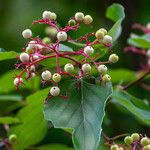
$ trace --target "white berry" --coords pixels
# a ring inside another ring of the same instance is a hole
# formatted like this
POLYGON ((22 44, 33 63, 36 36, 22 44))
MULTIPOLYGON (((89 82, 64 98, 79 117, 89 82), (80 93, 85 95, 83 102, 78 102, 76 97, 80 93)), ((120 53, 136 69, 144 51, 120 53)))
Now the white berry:
POLYGON ((66 41, 67 39, 67 33, 63 31, 61 31, 57 33, 57 39, 60 41, 66 41))
POLYGON ((32 36, 32 31, 29 29, 27 29, 22 32, 22 36, 27 39, 27 38, 31 38, 32 36))
POLYGON ((53 81, 56 82, 60 82, 61 78, 61 75, 57 73, 54 73, 52 77, 53 81))
POLYGON ((107 30, 104 28, 100 28, 99 31, 102 31, 104 34, 105 36, 107 34, 107 30))
POLYGON ((98 72, 101 74, 105 74, 107 71, 107 67, 104 65, 99 65, 98 68, 98 72))
POLYGON ((47 70, 43 72, 42 72, 41 76, 43 80, 47 80, 46 81, 51 79, 51 72, 47 70))
POLYGON ((108 35, 105 35, 103 39, 103 44, 112 44, 112 37, 108 35))
POLYGON ((89 15, 86 15, 84 18, 83 22, 86 24, 91 24, 93 22, 93 18, 89 15))
POLYGON ((82 71, 85 73, 89 73, 91 71, 91 67, 90 64, 86 64, 88 63, 82 65, 82 71))
POLYGON ((72 73, 73 69, 74 71, 74 67, 71 63, 67 63, 64 67, 64 70, 69 73, 72 73))
POLYGON ((150 50, 149 48, 146 54, 148 55, 146 56, 150 58, 150 50))
POLYGON ((26 53, 24 52, 20 54, 20 60, 23 62, 28 62, 29 60, 29 55, 26 53))
POLYGON ((76 22, 77 21, 83 21, 84 19, 84 14, 81 12, 77 12, 75 15, 76 22))
POLYGON ((31 41, 28 43, 28 47, 31 49, 36 49, 38 47, 36 42, 35 41, 31 41))
POLYGON ((54 86, 50 89, 50 94, 53 96, 58 96, 60 93, 60 89, 58 88, 60 87, 54 86))
POLYGON ((114 54, 111 54, 109 57, 109 62, 114 63, 118 62, 119 58, 118 55, 114 54))
POLYGON ((84 53, 88 55, 89 55, 93 54, 94 50, 91 46, 86 46, 84 49, 84 53))
POLYGON ((108 82, 111 81, 111 77, 107 74, 103 76, 102 79, 104 82, 108 82))
POLYGON ((42 15, 43 19, 51 19, 51 12, 49 11, 44 11, 42 15))
POLYGON ((14 79, 14 85, 17 86, 24 81, 23 80, 22 78, 18 78, 18 77, 14 79))

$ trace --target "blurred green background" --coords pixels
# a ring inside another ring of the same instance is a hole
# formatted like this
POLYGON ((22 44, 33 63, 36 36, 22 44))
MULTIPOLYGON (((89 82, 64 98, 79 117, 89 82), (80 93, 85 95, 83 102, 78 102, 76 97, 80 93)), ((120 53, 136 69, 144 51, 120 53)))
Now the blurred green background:
MULTIPOLYGON (((0 48, 10 52, 11 50, 21 52, 24 45, 26 41, 23 39, 21 34, 24 29, 31 27, 31 21, 41 18, 42 13, 44 10, 48 10, 53 11, 57 14, 59 23, 63 25, 68 21, 70 17, 74 15, 76 11, 81 11, 86 14, 90 14, 94 18, 93 27, 90 29, 81 29, 80 34, 84 33, 87 31, 95 31, 100 28, 103 27, 109 30, 113 24, 112 22, 105 18, 105 14, 106 8, 115 2, 122 4, 125 8, 126 17, 123 23, 123 31, 119 39, 114 48, 114 51, 119 55, 120 59, 119 63, 114 65, 113 68, 126 68, 135 70, 139 70, 139 57, 131 53, 127 54, 123 53, 123 49, 127 44, 126 40, 131 32, 131 25, 137 22, 143 24, 147 24, 150 20, 150 0, 0 0, 0 48)), ((122 109, 121 111, 115 106, 112 107, 113 104, 107 106, 107 116, 104 123, 103 127, 106 133, 111 136, 116 135, 122 133, 133 132, 138 131, 142 133, 149 133, 150 128, 137 121, 131 114, 125 113, 122 109)), ((62 131, 63 130, 54 129, 49 131, 49 133, 45 139, 44 139, 42 144, 51 142, 52 143, 58 142, 67 144, 72 146, 71 142, 70 135, 62 131)), ((13 70, 16 60, 9 61, 0 61, 0 75, 2 75, 9 70, 13 70)), ((134 94, 134 95, 143 99, 150 96, 147 92, 143 91, 141 92, 142 89, 140 87, 136 87, 129 91, 134 94)), ((40 34, 38 35, 44 36, 43 29, 38 26, 32 27, 35 34, 40 34)))

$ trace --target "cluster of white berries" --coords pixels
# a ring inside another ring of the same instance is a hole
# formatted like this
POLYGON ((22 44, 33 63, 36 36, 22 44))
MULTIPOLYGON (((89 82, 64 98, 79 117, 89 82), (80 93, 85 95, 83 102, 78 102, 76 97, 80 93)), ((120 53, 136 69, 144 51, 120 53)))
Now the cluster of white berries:
MULTIPOLYGON (((134 142, 138 143, 142 146, 142 150, 150 150, 150 139, 147 137, 140 138, 140 135, 138 133, 135 133, 131 134, 131 136, 126 136, 124 139, 125 144, 128 146, 134 143, 134 142)), ((118 144, 113 144, 115 145, 112 145, 110 149, 113 150, 124 150, 124 148, 120 146, 116 145, 118 144)))
POLYGON ((54 12, 48 11, 44 11, 42 15, 43 19, 49 19, 56 20, 57 16, 54 12))

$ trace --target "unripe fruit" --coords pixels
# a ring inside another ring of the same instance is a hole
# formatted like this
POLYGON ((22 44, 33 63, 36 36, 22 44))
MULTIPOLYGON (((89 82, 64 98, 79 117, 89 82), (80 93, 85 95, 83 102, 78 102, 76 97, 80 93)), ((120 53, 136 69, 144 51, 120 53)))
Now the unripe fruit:
POLYGON ((20 60, 23 62, 28 62, 29 60, 29 55, 28 54, 23 52, 23 53, 20 54, 20 60))
POLYGON ((42 15, 43 19, 51 19, 51 12, 49 11, 44 11, 42 15))
POLYGON ((50 36, 53 37, 55 37, 57 35, 58 31, 53 27, 46 27, 45 29, 45 33, 50 36))
POLYGON ((103 39, 103 44, 112 44, 112 37, 108 35, 105 35, 103 39))
POLYGON ((150 139, 146 137, 143 137, 140 142, 142 146, 148 146, 146 145, 150 144, 150 139))
POLYGON ((22 32, 22 36, 27 39, 27 38, 31 38, 32 36, 32 31, 29 29, 27 29, 22 32))
POLYGON ((69 26, 74 26, 76 23, 76 21, 72 19, 68 21, 69 26))
POLYGON ((148 28, 146 29, 150 29, 150 23, 147 23, 146 27, 148 28))
POLYGON ((54 12, 51 12, 50 19, 56 20, 57 16, 54 12))
POLYGON ((149 49, 146 54, 148 55, 146 56, 150 58, 150 49, 149 49))
POLYGON ((150 150, 150 145, 146 145, 148 146, 144 146, 143 149, 144 150, 150 150))
POLYGON ((23 79, 22 78, 18 78, 18 77, 14 79, 14 85, 17 86, 21 83, 23 83, 23 79))
POLYGON ((103 76, 102 79, 104 82, 108 82, 111 81, 111 77, 107 74, 103 76))
POLYGON ((94 50, 91 46, 86 46, 84 49, 84 53, 88 55, 89 55, 93 54, 94 50))
POLYGON ((81 12, 77 12, 75 15, 76 22, 77 21, 83 21, 84 19, 84 14, 81 12))
POLYGON ((31 41, 28 43, 28 47, 31 49, 36 49, 37 47, 37 43, 35 41, 31 41))
POLYGON ((124 139, 125 144, 129 145, 133 143, 133 140, 131 136, 126 136, 124 139))
POLYGON ((16 143, 17 139, 17 136, 15 134, 11 134, 9 137, 9 143, 12 144, 16 143))
POLYGON ((85 73, 89 73, 91 71, 91 67, 90 64, 86 64, 88 63, 82 65, 82 71, 85 73))
POLYGON ((107 34, 107 30, 103 28, 100 28, 99 31, 102 31, 104 34, 105 36, 107 34))
POLYGON ((26 53, 30 54, 34 53, 34 50, 28 47, 26 47, 26 53))
POLYGON ((52 77, 53 81, 56 82, 60 82, 61 78, 61 75, 57 73, 54 73, 52 77))
POLYGON ((118 150, 119 146, 115 144, 116 145, 112 145, 111 147, 111 150, 118 150))
POLYGON ((137 133, 133 133, 131 136, 134 142, 135 141, 139 141, 140 137, 141 136, 137 133))
POLYGON ((119 58, 118 55, 114 54, 111 54, 109 57, 109 62, 114 63, 118 62, 119 58))
POLYGON ((89 15, 86 15, 84 18, 83 22, 86 24, 91 24, 93 22, 93 18, 89 15))
POLYGON ((29 69, 26 70, 29 71, 33 71, 34 73, 35 69, 35 66, 33 64, 32 67, 31 65, 29 69))
POLYGON ((54 86, 50 89, 50 94, 53 96, 58 96, 60 93, 60 89, 58 88, 60 87, 54 86))
POLYGON ((51 79, 51 72, 47 70, 43 72, 42 72, 41 76, 43 80, 47 80, 46 81, 51 79))
POLYGON ((117 149, 119 150, 125 150, 121 147, 119 148, 117 149))
POLYGON ((74 71, 74 67, 71 63, 67 63, 64 67, 64 70, 69 73, 72 73, 73 69, 74 71))
POLYGON ((99 65, 98 68, 98 72, 101 74, 105 74, 107 71, 107 67, 104 65, 99 65))
POLYGON ((104 32, 100 30, 99 30, 95 33, 95 37, 98 39, 103 39, 104 37, 104 32))
POLYGON ((43 38, 42 42, 45 44, 50 44, 51 41, 49 37, 44 37, 46 38, 43 38))
POLYGON ((57 39, 60 41, 66 41, 67 39, 67 33, 63 31, 61 31, 57 33, 57 39))

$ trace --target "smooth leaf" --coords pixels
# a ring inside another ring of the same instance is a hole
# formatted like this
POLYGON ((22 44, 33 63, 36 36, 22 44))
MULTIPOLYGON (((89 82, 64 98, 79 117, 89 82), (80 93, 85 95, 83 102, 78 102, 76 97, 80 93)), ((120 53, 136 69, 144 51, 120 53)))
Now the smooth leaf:
POLYGON ((112 93, 112 89, 111 84, 108 83, 108 84, 100 86, 88 83, 82 80, 80 81, 73 81, 68 83, 64 83, 64 87, 67 91, 69 98, 66 100, 56 97, 48 101, 48 104, 45 104, 44 111, 44 115, 46 120, 51 121, 56 128, 72 128, 73 130, 73 140, 74 146, 76 150, 97 150, 100 140, 101 127, 103 119, 105 112, 104 113, 105 103, 108 98, 109 98, 112 93))
POLYGON ((124 107, 131 113, 139 120, 145 124, 149 126, 150 126, 150 107, 148 110, 148 106, 142 102, 142 99, 140 103, 139 104, 139 100, 133 96, 124 91, 117 89, 118 90, 114 91, 112 98, 113 98, 113 102, 117 103, 124 107))
POLYGON ((13 51, 8 51, 10 52, 0 52, 0 61, 5 60, 17 58, 15 57, 18 56, 18 53, 17 53, 13 51))
POLYGON ((39 91, 32 95, 28 97, 27 98, 27 106, 20 110, 17 116, 17 118, 23 123, 12 127, 10 130, 9 134, 16 134, 17 136, 17 144, 14 144, 13 146, 13 150, 23 150, 29 147, 30 146, 35 144, 41 141, 45 136, 47 132, 48 127, 43 115, 42 110, 44 102, 44 98, 45 98, 47 94, 49 89, 46 89, 39 91))
POLYGON ((106 15, 106 17, 113 21, 114 23, 115 21, 115 23, 108 33, 113 39, 113 41, 116 41, 119 37, 121 33, 122 29, 122 25, 121 27, 122 22, 125 17, 124 8, 122 5, 115 3, 114 4, 107 8, 106 15))
POLYGON ((149 49, 150 47, 150 35, 148 34, 140 36, 136 35, 136 37, 134 34, 134 37, 132 33, 131 36, 128 40, 128 44, 132 45, 139 48, 144 48, 149 49))
POLYGON ((18 118, 10 117, 0 117, 0 124, 15 124, 20 122, 18 118))
POLYGON ((21 101, 22 99, 22 97, 18 95, 0 95, 0 101, 21 101))
POLYGON ((47 144, 49 145, 45 145, 38 147, 38 150, 75 150, 72 148, 70 148, 64 145, 60 144, 47 144))
POLYGON ((72 48, 63 44, 59 44, 59 51, 72 52, 74 50, 72 48))

